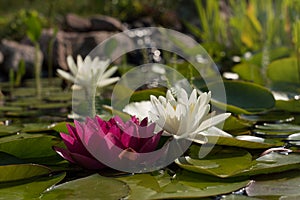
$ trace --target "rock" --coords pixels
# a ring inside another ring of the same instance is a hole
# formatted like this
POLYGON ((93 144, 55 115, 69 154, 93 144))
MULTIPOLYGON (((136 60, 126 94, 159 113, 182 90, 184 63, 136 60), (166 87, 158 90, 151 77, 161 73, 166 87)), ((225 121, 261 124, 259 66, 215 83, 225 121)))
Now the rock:
POLYGON ((0 64, 3 62, 4 58, 3 54, 0 50, 0 64))
POLYGON ((106 16, 95 16, 91 18, 90 17, 91 26, 91 30, 94 31, 122 31, 125 29, 122 23, 117 19, 112 17, 106 16))
POLYGON ((110 37, 116 33, 112 32, 101 31, 82 33, 70 32, 66 32, 60 31, 57 34, 55 47, 54 54, 55 52, 54 58, 57 58, 57 64, 62 68, 66 70, 68 67, 66 62, 66 58, 68 55, 72 55, 75 59, 78 54, 80 54, 83 58, 86 56, 98 45, 102 42, 110 37))
POLYGON ((67 14, 65 18, 65 26, 64 31, 71 32, 81 32, 102 31, 123 31, 124 27, 122 23, 117 19, 112 17, 99 15, 89 18, 90 19, 80 17, 80 16, 73 14, 67 14))
POLYGON ((74 14, 67 14, 65 18, 65 30, 67 31, 82 32, 86 32, 91 31, 91 23, 89 19, 86 19, 74 14))
MULTIPOLYGON (((34 71, 35 53, 35 49, 33 46, 21 44, 14 41, 3 39, 1 42, 0 46, 0 50, 2 53, 4 58, 0 69, 3 73, 8 74, 11 68, 12 69, 17 70, 20 62, 22 60, 24 60, 26 69, 25 77, 34 77, 34 71)), ((42 64, 43 56, 42 52, 40 51, 39 50, 39 55, 41 59, 39 64, 42 64)))

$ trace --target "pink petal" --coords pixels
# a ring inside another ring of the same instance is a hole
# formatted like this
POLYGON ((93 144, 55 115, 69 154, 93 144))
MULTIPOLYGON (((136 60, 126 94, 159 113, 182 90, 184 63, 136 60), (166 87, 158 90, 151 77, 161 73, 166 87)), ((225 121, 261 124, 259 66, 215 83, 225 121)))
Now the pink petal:
POLYGON ((69 135, 74 138, 77 137, 76 131, 77 133, 76 128, 69 124, 66 124, 66 126, 68 130, 69 135))
POLYGON ((139 147, 139 138, 135 137, 134 137, 130 135, 125 132, 124 132, 121 137, 121 141, 125 148, 125 149, 130 148, 135 149, 133 150, 137 150, 139 147))
POLYGON ((74 138, 69 135, 62 133, 60 133, 60 135, 63 140, 63 141, 68 149, 71 151, 73 150, 71 149, 73 149, 76 138, 74 138))
POLYGON ((94 170, 102 169, 102 168, 106 167, 106 166, 97 160, 93 157, 89 157, 79 154, 74 153, 70 153, 71 157, 72 155, 73 160, 75 160, 76 164, 77 164, 87 169, 94 170))
POLYGON ((141 121, 140 126, 147 126, 148 124, 148 118, 146 117, 141 121))
POLYGON ((160 131, 160 132, 153 136, 154 137, 148 138, 143 138, 148 140, 143 144, 142 148, 137 152, 142 153, 144 153, 151 152, 155 150, 161 137, 163 131, 160 131))
POLYGON ((53 149, 62 157, 66 160, 67 160, 72 163, 76 163, 71 156, 69 151, 65 149, 59 147, 53 146, 53 149))
MULTIPOLYGON (((122 149, 125 149, 124 145, 121 142, 117 136, 116 138, 116 135, 110 132, 108 132, 106 136, 103 138, 107 141, 106 142, 108 149, 112 149, 112 145, 113 147, 114 145, 122 149)), ((107 147, 102 147, 105 148, 107 147)))

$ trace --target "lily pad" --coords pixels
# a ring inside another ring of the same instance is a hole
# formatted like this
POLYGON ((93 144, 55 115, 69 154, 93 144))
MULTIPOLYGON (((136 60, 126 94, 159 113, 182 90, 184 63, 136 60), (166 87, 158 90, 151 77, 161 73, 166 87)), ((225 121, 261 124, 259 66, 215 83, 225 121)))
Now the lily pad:
POLYGON ((217 91, 221 89, 223 84, 224 84, 226 95, 226 103, 223 96, 219 96, 223 92, 218 92, 212 93, 212 104, 218 107, 237 114, 247 114, 264 112, 271 109, 275 106, 275 100, 271 92, 266 88, 256 84, 248 82, 240 81, 225 81, 222 83, 214 83, 209 85, 209 88, 213 91, 217 91))
POLYGON ((298 125, 284 123, 282 124, 274 124, 266 123, 263 125, 256 125, 254 130, 252 131, 257 135, 258 135, 262 137, 266 137, 285 138, 294 133, 300 132, 300 126, 298 125))
POLYGON ((130 98, 130 102, 134 102, 146 100, 150 100, 150 95, 153 95, 158 97, 159 96, 165 96, 165 90, 161 88, 155 88, 151 89, 147 89, 136 91, 134 92, 130 98))
POLYGON ((11 125, 7 126, 3 125, 0 125, 0 137, 14 134, 21 130, 22 128, 22 126, 18 125, 11 125))
POLYGON ((199 198, 214 196, 231 192, 235 191, 243 187, 249 183, 249 180, 223 180, 208 176, 198 174, 184 170, 175 175, 171 176, 165 173, 160 175, 153 176, 149 174, 140 174, 119 178, 118 179, 122 180, 128 184, 131 190, 130 194, 129 199, 138 199, 142 200, 153 199, 166 199, 199 198))
MULTIPOLYGON (((298 168, 300 164, 300 155, 295 154, 283 155, 273 152, 258 158, 250 163, 247 162, 248 157, 242 156, 238 157, 239 163, 244 163, 244 169, 238 164, 239 170, 236 169, 235 165, 232 165, 232 161, 231 163, 229 157, 225 163, 222 154, 219 155, 219 157, 215 157, 212 159, 207 158, 208 162, 213 162, 217 164, 214 168, 205 169, 202 165, 198 165, 196 161, 191 162, 189 156, 179 158, 175 161, 179 166, 185 169, 200 173, 208 174, 223 178, 237 176, 249 176, 261 174, 266 174, 285 171, 298 168), (229 170, 229 173, 224 173, 221 169, 225 168, 229 170), (220 162, 221 159, 223 162, 220 162)), ((201 162, 207 162, 202 160, 201 162)))
POLYGON ((1 198, 6 200, 27 199, 39 199, 42 197, 42 193, 47 189, 61 181, 65 176, 67 174, 63 173, 56 175, 52 176, 40 177, 33 178, 20 181, 13 182, 0 184, 0 194, 1 198))
POLYGON ((19 164, 23 164, 26 163, 22 160, 10 154, 4 152, 0 152, 0 166, 5 165, 19 164))
POLYGON ((299 183, 300 181, 299 171, 293 171, 282 174, 278 174, 274 176, 270 177, 265 177, 262 179, 254 181, 248 186, 246 187, 246 191, 249 196, 254 197, 264 197, 269 196, 278 197, 275 199, 279 199, 280 196, 286 197, 282 199, 294 199, 291 197, 297 198, 294 197, 300 197, 299 183), (292 198, 287 198, 290 197, 292 198))
POLYGON ((249 63, 242 63, 235 65, 232 69, 232 71, 238 74, 240 78, 247 81, 251 81, 258 84, 263 85, 264 83, 264 79, 261 72, 261 68, 257 65, 249 63))
POLYGON ((56 109, 65 108, 72 105, 72 103, 70 102, 68 103, 43 103, 35 105, 32 105, 31 108, 36 109, 56 109))
POLYGON ((27 123, 22 125, 25 127, 22 130, 22 132, 40 132, 52 130, 50 129, 50 125, 47 123, 27 123))
POLYGON ((276 111, 274 112, 273 111, 269 112, 260 114, 244 115, 246 114, 239 115, 239 119, 240 118, 244 120, 249 121, 253 123, 264 123, 262 122, 269 123, 282 123, 289 122, 294 119, 294 116, 289 113, 285 113, 276 111))
POLYGON ((252 149, 264 149, 268 148, 273 147, 276 145, 274 144, 266 143, 247 140, 243 140, 233 137, 212 136, 211 136, 206 136, 208 140, 208 144, 211 141, 215 143, 215 140, 217 145, 221 145, 234 147, 238 147, 252 149))
POLYGON ((286 101, 282 100, 277 100, 276 103, 276 109, 281 110, 292 112, 300 112, 300 100, 297 100, 293 99, 291 100, 286 101))
POLYGON ((0 166, 0 183, 3 182, 13 181, 25 179, 48 174, 52 171, 50 169, 46 167, 41 165, 31 164, 18 164, 16 165, 6 165, 0 166))
POLYGON ((52 150, 52 146, 61 146, 63 142, 59 139, 53 136, 41 134, 31 134, 21 133, 21 134, 9 136, 4 137, 0 138, 0 151, 2 151, 13 155, 19 158, 31 158, 46 157, 54 155, 56 155, 55 151, 52 150))
POLYGON ((270 63, 268 66, 267 70, 267 74, 270 79, 274 82, 288 82, 298 84, 300 84, 299 73, 298 64, 297 66, 298 61, 296 57, 289 57, 291 58, 286 58, 280 59, 270 63))
POLYGON ((122 181, 111 178, 104 177, 96 174, 88 177, 83 178, 61 184, 54 187, 48 190, 43 194, 41 199, 47 199, 51 200, 56 199, 79 199, 92 200, 96 199, 111 200, 121 199, 126 197, 129 193, 129 189, 127 185, 122 181))
POLYGON ((231 115, 225 121, 223 126, 223 130, 229 132, 234 132, 234 133, 238 132, 242 130, 248 130, 253 124, 254 123, 246 120, 240 119, 236 117, 231 115))

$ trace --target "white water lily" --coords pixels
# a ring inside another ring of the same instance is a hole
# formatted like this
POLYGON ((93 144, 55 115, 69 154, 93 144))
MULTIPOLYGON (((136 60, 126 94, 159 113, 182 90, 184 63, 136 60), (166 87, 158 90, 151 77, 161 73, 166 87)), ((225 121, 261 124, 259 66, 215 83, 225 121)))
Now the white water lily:
POLYGON ((210 107, 211 93, 202 93, 197 99, 197 92, 194 88, 189 98, 187 92, 183 89, 179 89, 177 96, 177 101, 169 89, 167 92, 166 97, 160 96, 157 99, 155 96, 151 96, 151 101, 153 108, 153 110, 149 112, 149 118, 168 133, 172 135, 176 138, 192 138, 196 135, 222 122, 231 115, 229 113, 225 113, 213 116, 209 113, 210 107))
POLYGON ((114 66, 107 70, 107 68, 109 65, 109 60, 100 60, 99 57, 96 57, 92 60, 90 56, 88 56, 83 60, 81 56, 79 54, 77 57, 77 66, 72 56, 69 55, 67 58, 67 63, 70 70, 70 73, 60 69, 57 69, 57 73, 63 78, 74 83, 77 86, 85 86, 83 87, 89 86, 94 80, 98 81, 96 83, 97 88, 102 88, 106 86, 114 83, 118 81, 120 77, 116 77, 110 78, 116 71, 118 67, 114 66))

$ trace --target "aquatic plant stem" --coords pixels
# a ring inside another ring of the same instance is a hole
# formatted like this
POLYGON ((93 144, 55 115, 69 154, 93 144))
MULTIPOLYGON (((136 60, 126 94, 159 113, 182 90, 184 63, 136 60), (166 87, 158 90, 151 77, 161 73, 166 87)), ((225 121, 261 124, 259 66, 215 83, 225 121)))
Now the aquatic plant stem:
POLYGON ((36 90, 36 97, 39 99, 41 99, 41 92, 42 88, 41 83, 41 70, 40 59, 41 61, 40 54, 39 55, 40 48, 39 43, 35 42, 35 60, 34 64, 35 70, 35 74, 36 90))

